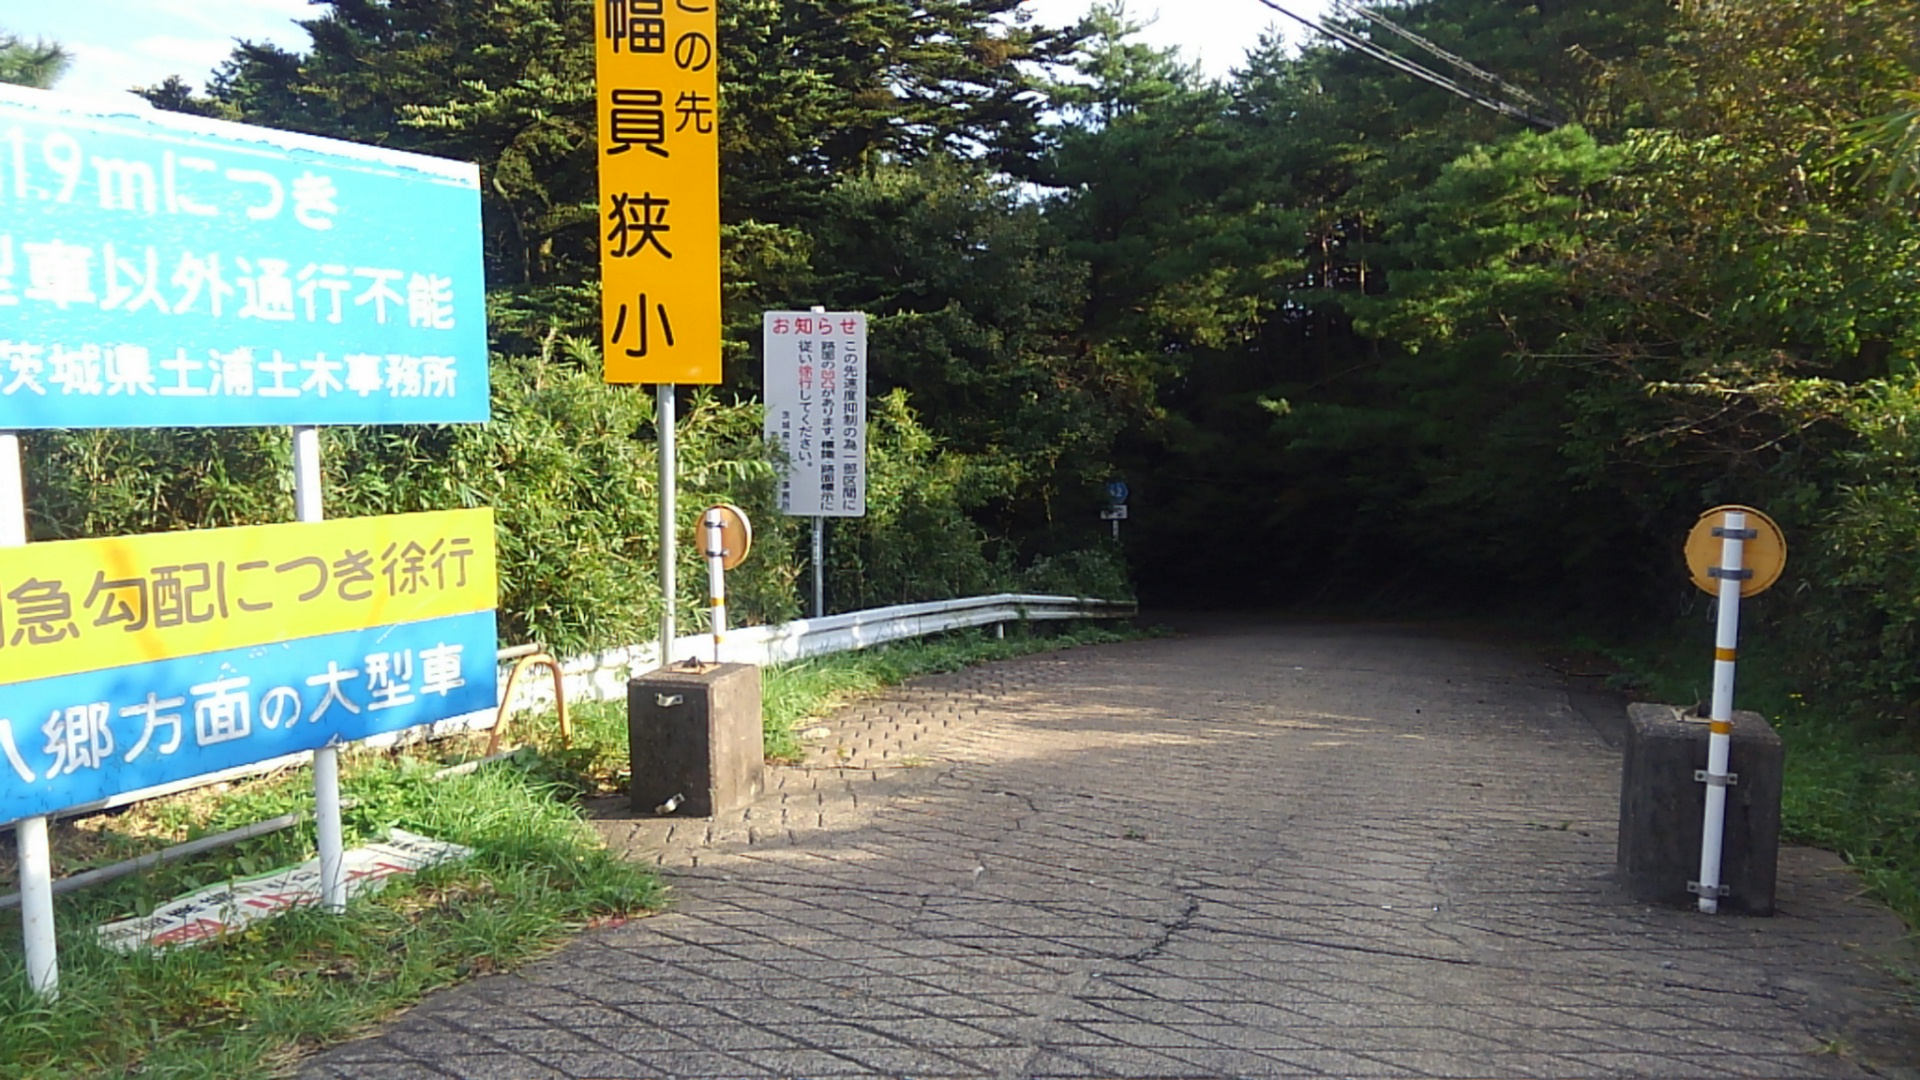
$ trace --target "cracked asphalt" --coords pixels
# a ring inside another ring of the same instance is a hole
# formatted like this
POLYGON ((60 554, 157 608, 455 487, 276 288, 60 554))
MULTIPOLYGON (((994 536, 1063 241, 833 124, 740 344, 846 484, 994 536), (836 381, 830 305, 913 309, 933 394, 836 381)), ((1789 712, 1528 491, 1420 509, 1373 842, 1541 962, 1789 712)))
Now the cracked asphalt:
POLYGON ((764 799, 714 821, 635 816, 616 800, 595 808, 609 844, 659 865, 674 891, 666 913, 587 934, 549 960, 440 993, 370 1036, 307 1060, 302 1078, 1139 1077, 1920 1077, 1920 1028, 1911 989, 1888 973, 1915 963, 1901 926, 1829 854, 1784 849, 1773 918, 1712 917, 1632 903, 1612 883, 1620 758, 1599 733, 1618 719, 1530 656, 1420 628, 1237 622, 1174 637, 1050 653, 923 680, 829 716, 806 764, 770 770, 764 799))

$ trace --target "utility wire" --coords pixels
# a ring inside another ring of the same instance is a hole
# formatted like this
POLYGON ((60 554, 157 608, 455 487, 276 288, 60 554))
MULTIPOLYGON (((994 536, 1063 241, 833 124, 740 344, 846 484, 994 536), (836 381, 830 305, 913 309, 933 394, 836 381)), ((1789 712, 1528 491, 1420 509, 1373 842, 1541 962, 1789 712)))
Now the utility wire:
POLYGON ((1535 115, 1508 102, 1489 97, 1395 53, 1380 47, 1330 22, 1303 17, 1271 0, 1258 0, 1265 6, 1362 53, 1491 110, 1550 131, 1559 125, 1554 122, 1535 115))
POLYGON ((1529 92, 1409 31, 1376 12, 1361 6, 1353 0, 1333 0, 1333 6, 1368 20, 1474 77, 1501 90, 1511 97, 1519 99, 1550 115, 1558 115, 1559 108, 1529 92))

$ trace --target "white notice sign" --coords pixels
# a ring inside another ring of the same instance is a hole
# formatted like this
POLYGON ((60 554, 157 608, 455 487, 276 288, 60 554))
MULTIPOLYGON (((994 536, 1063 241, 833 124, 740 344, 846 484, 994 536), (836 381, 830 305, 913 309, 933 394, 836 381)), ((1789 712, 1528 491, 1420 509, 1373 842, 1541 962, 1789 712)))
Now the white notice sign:
POLYGON ((794 516, 861 517, 866 509, 866 403, 867 325, 863 312, 766 312, 763 319, 765 436, 782 447, 788 459, 778 493, 779 510, 794 516))
MULTIPOLYGON (((321 898, 319 859, 315 857, 298 866, 241 881, 218 884, 158 906, 151 916, 120 921, 97 928, 100 943, 117 952, 131 952, 143 948, 160 951, 215 939, 291 909, 318 903, 321 898)), ((411 872, 449 860, 470 858, 475 852, 471 848, 390 828, 390 841, 350 850, 343 854, 348 897, 380 889, 392 875, 411 872)))

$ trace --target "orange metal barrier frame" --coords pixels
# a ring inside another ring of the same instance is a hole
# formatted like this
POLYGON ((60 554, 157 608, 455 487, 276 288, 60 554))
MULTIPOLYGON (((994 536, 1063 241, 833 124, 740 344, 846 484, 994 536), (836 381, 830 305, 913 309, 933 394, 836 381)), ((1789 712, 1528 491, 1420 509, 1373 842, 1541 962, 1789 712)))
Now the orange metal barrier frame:
POLYGON ((558 661, 548 653, 537 652, 518 658, 510 672, 486 749, 486 756, 492 756, 499 752, 499 744, 510 720, 514 689, 523 671, 533 665, 544 664, 552 673, 560 733, 563 746, 570 748, 572 729, 565 698, 562 673, 558 661))

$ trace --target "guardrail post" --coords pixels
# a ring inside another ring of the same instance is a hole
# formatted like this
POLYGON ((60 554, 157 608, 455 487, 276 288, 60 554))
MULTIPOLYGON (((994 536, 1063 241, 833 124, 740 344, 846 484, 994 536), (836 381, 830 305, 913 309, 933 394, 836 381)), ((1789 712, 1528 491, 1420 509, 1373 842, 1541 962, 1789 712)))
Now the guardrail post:
POLYGON ((825 518, 817 515, 812 518, 811 543, 811 561, 813 592, 812 616, 817 619, 824 616, 824 582, 825 518))

